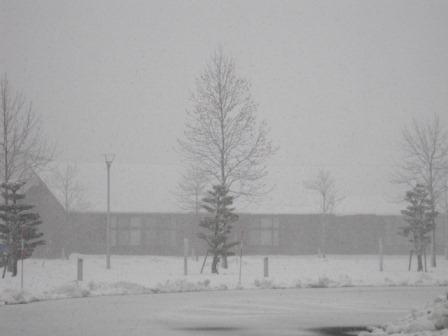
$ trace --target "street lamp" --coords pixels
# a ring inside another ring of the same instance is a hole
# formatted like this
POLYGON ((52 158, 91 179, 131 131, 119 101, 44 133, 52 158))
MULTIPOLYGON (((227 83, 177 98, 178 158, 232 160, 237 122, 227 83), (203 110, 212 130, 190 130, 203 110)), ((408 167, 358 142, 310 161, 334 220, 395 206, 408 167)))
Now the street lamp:
POLYGON ((109 269, 111 268, 110 261, 110 171, 111 165, 115 157, 115 154, 109 153, 105 155, 105 161, 107 169, 107 213, 106 234, 106 268, 109 269))

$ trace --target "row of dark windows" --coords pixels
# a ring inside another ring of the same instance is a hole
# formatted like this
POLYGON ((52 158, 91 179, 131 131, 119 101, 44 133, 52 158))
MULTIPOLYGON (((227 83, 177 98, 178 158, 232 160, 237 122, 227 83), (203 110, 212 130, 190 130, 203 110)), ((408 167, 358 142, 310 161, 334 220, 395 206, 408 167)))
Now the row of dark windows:
MULTIPOLYGON (((161 245, 176 246, 178 236, 183 235, 177 224, 174 220, 141 217, 137 216, 130 217, 119 217, 113 216, 111 219, 111 246, 154 246, 161 245)), ((259 218, 259 220, 252 221, 245 230, 244 235, 244 239, 249 246, 279 246, 279 223, 278 218, 259 218)), ((239 239, 239 233, 235 232, 235 239, 239 239)))

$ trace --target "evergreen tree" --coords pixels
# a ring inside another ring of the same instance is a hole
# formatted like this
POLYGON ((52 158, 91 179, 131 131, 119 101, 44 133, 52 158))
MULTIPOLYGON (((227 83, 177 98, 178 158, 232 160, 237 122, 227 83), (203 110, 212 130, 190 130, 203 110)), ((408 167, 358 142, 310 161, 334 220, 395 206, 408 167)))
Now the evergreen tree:
POLYGON ((233 203, 233 197, 228 195, 229 191, 224 185, 215 185, 212 190, 207 192, 207 196, 201 201, 203 202, 202 207, 208 212, 209 216, 207 216, 201 221, 199 225, 208 230, 205 232, 200 232, 197 236, 207 242, 208 247, 208 251, 213 257, 211 272, 217 274, 218 270, 217 266, 221 256, 225 258, 233 254, 230 250, 232 247, 238 244, 238 242, 229 242, 229 235, 231 232, 232 224, 238 220, 238 216, 232 212, 235 210, 231 207, 233 203))
POLYGON ((408 224, 407 226, 401 228, 400 234, 408 238, 413 245, 413 249, 417 256, 418 271, 423 271, 423 266, 422 257, 427 246, 430 241, 430 237, 428 235, 434 228, 435 219, 437 215, 432 204, 426 187, 421 184, 417 184, 414 188, 406 193, 405 199, 409 204, 406 209, 401 211, 404 219, 408 224))
POLYGON ((30 212, 33 206, 22 203, 26 195, 18 191, 23 187, 24 182, 14 182, 12 183, 4 183, 0 185, 4 202, 0 207, 0 239, 7 245, 7 256, 4 265, 3 278, 7 269, 11 272, 13 277, 17 275, 17 264, 20 259, 24 259, 30 257, 36 247, 45 243, 41 238, 44 235, 38 231, 38 226, 42 223, 39 214, 30 212))

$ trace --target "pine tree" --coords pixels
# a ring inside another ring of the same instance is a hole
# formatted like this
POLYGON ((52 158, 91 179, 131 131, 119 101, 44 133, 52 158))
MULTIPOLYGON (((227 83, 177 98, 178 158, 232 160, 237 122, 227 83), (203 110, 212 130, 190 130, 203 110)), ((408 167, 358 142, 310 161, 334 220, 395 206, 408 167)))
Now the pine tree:
POLYGON ((408 238, 413 245, 413 249, 417 256, 417 271, 423 271, 423 266, 422 257, 427 246, 430 241, 429 233, 433 230, 435 219, 437 215, 432 204, 426 187, 421 184, 417 184, 414 188, 406 193, 405 199, 409 204, 406 209, 401 211, 404 219, 409 225, 402 227, 399 233, 408 238))
POLYGON ((231 207, 233 203, 233 197, 228 195, 229 190, 224 185, 215 185, 212 190, 207 192, 207 196, 201 201, 203 202, 202 207, 210 214, 202 220, 199 225, 203 228, 207 229, 207 232, 200 232, 197 236, 207 242, 208 247, 208 251, 213 257, 211 272, 217 274, 218 270, 217 266, 221 256, 225 259, 228 255, 232 255, 231 248, 238 244, 238 242, 229 242, 229 235, 231 232, 232 224, 238 220, 238 216, 232 212, 235 210, 231 207))
POLYGON ((20 259, 24 259, 30 257, 36 247, 45 243, 41 238, 44 234, 38 231, 38 226, 42 223, 39 214, 30 212, 33 206, 22 203, 26 195, 18 191, 24 186, 24 182, 14 182, 12 183, 4 183, 0 185, 2 192, 2 196, 4 200, 4 204, 0 205, 0 240, 4 241, 7 247, 7 257, 4 264, 3 278, 7 269, 11 272, 13 277, 17 275, 17 264, 20 259))

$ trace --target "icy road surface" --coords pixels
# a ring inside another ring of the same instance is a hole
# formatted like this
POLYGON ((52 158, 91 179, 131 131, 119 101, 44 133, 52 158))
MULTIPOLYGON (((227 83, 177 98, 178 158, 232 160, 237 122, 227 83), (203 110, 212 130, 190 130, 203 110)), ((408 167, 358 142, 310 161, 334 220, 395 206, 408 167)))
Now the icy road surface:
POLYGON ((136 296, 114 296, 39 302, 23 305, 4 306, 0 308, 1 334, 10 336, 19 335, 47 336, 52 335, 93 335, 97 336, 134 335, 262 335, 278 336, 283 335, 314 335, 323 333, 314 329, 325 327, 378 325, 405 315, 411 308, 420 306, 438 296, 446 293, 447 288, 410 287, 408 288, 350 288, 275 290, 255 290, 159 294, 136 296))

